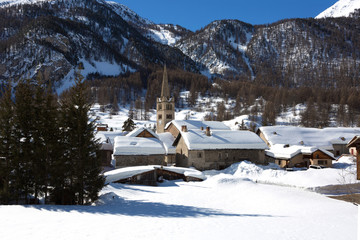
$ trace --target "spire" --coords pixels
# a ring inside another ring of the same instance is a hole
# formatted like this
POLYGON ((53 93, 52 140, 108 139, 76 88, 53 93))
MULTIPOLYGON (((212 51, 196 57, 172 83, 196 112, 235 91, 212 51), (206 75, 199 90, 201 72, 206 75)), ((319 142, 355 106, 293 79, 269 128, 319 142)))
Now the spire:
POLYGON ((168 84, 168 78, 167 74, 166 65, 164 65, 164 70, 162 84, 161 94, 161 98, 164 97, 166 97, 168 100, 170 97, 169 89, 168 84))

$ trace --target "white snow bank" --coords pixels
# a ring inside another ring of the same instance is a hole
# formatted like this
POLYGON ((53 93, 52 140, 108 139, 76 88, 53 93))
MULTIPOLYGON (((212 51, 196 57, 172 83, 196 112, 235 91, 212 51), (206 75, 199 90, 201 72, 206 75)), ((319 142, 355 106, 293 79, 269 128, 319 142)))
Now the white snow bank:
POLYGON ((259 166, 244 160, 243 162, 234 164, 222 171, 207 171, 203 173, 208 176, 212 176, 211 181, 223 182, 225 178, 226 180, 233 179, 247 179, 254 182, 287 186, 303 188, 311 188, 321 186, 345 184, 355 183, 360 181, 357 181, 354 174, 347 174, 355 171, 355 165, 336 165, 344 168, 310 169, 303 171, 288 172, 279 168, 277 165, 273 164, 266 166, 259 166))

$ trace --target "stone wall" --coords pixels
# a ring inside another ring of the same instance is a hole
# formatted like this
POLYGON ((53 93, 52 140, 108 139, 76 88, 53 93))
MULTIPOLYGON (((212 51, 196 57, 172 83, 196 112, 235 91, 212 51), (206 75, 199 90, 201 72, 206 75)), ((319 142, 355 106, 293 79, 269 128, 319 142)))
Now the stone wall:
POLYGON ((136 156, 130 155, 118 155, 114 156, 116 163, 115 167, 117 168, 134 166, 153 165, 164 165, 165 163, 164 158, 165 160, 165 156, 160 154, 161 155, 134 155, 136 156))

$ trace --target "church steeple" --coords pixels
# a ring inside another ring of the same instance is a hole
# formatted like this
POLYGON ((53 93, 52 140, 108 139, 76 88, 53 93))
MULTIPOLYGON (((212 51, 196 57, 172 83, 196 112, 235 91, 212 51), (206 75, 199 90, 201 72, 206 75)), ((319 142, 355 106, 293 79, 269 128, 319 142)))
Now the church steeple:
POLYGON ((161 98, 166 97, 164 98, 169 99, 170 97, 170 95, 168 83, 168 76, 167 74, 166 65, 164 65, 163 79, 162 81, 161 98))
POLYGON ((168 83, 168 77, 166 68, 165 64, 162 82, 161 95, 157 99, 157 133, 164 133, 166 124, 173 120, 174 120, 175 114, 175 103, 174 98, 171 98, 168 83))

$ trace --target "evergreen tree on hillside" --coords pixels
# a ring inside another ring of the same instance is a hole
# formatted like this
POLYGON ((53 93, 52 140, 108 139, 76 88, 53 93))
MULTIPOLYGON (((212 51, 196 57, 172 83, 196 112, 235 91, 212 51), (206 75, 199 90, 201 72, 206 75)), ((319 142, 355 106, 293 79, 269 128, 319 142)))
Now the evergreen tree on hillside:
POLYGON ((275 125, 276 121, 276 111, 274 103, 271 101, 267 101, 265 105, 264 110, 262 114, 262 125, 265 126, 271 126, 275 125))
POLYGON ((125 132, 129 132, 133 130, 134 129, 135 129, 136 124, 134 122, 131 118, 129 118, 125 121, 124 122, 122 127, 122 131, 125 132))
POLYGON ((94 122, 89 120, 88 114, 91 105, 88 102, 88 98, 86 86, 83 81, 83 77, 80 73, 80 68, 75 73, 75 86, 70 90, 68 98, 64 99, 62 102, 62 110, 64 129, 64 141, 66 150, 64 155, 66 163, 70 165, 70 171, 66 173, 68 187, 66 186, 74 198, 74 203, 82 205, 91 203, 98 198, 98 193, 104 185, 104 178, 101 174, 101 163, 98 152, 100 147, 99 143, 95 140, 95 126, 94 122))
POLYGON ((0 204, 8 204, 13 197, 11 193, 10 188, 9 182, 11 177, 11 169, 13 169, 13 161, 15 146, 13 135, 14 131, 13 126, 14 117, 13 116, 13 102, 11 98, 12 90, 11 84, 10 86, 6 86, 1 98, 0 99, 0 162, 0 204))
POLYGON ((54 189, 50 185, 54 186, 56 177, 61 170, 61 169, 56 166, 56 161, 62 161, 63 149, 61 138, 60 123, 57 97, 51 92, 51 86, 47 86, 43 83, 42 79, 38 79, 36 88, 35 101, 35 110, 37 113, 36 122, 37 120, 37 133, 34 138, 36 145, 36 155, 38 159, 37 171, 36 174, 40 192, 44 194, 45 202, 46 204, 48 201, 48 195, 49 189, 54 189))
POLYGON ((24 80, 19 82, 16 89, 14 111, 14 116, 15 142, 18 148, 14 155, 14 174, 13 185, 17 203, 20 198, 24 198, 25 205, 26 204, 30 203, 29 195, 34 193, 35 176, 34 172, 37 159, 35 154, 34 133, 36 131, 36 127, 34 107, 34 89, 29 80, 24 80))

